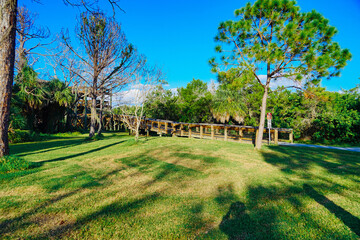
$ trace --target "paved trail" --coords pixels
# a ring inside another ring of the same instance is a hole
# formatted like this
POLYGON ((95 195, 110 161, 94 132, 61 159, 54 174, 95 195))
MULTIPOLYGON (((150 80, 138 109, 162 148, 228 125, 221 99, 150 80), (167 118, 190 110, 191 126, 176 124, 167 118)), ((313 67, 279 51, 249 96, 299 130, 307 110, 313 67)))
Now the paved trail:
POLYGON ((340 147, 326 146, 318 145, 304 144, 300 144, 296 143, 294 144, 281 142, 279 145, 289 146, 300 147, 306 147, 323 148, 328 149, 343 150, 347 151, 360 152, 360 147, 340 147))

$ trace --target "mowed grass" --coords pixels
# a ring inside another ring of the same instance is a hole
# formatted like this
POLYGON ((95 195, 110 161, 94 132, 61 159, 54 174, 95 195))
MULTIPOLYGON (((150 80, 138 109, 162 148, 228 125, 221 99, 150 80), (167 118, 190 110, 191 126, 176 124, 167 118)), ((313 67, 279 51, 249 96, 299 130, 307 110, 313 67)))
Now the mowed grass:
POLYGON ((182 138, 154 137, 135 143, 133 139, 125 134, 107 134, 104 139, 96 141, 85 141, 85 135, 60 138, 42 142, 18 144, 11 147, 12 153, 34 163, 32 169, 0 175, 0 239, 7 239, 221 239, 359 239, 360 233, 360 153, 308 148, 296 148, 266 145, 262 151, 257 151, 249 144, 182 138))

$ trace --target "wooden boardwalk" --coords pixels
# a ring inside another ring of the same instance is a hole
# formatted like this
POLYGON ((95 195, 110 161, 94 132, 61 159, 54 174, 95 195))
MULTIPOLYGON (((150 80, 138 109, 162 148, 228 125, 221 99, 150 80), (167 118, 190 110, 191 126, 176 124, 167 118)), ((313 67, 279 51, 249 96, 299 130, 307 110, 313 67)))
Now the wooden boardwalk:
MULTIPOLYGON (((165 120, 148 118, 142 118, 140 128, 147 132, 148 136, 152 131, 160 135, 169 135, 182 137, 217 140, 239 142, 250 142, 254 143, 256 137, 259 132, 258 127, 235 125, 219 124, 197 123, 191 123, 177 122, 165 120)), ((280 142, 288 142, 293 143, 293 129, 281 128, 271 128, 270 132, 272 143, 277 144, 280 142)), ((264 142, 268 142, 269 129, 265 128, 263 133, 264 134, 264 142)), ((120 116, 122 117, 133 118, 133 116, 120 116)))

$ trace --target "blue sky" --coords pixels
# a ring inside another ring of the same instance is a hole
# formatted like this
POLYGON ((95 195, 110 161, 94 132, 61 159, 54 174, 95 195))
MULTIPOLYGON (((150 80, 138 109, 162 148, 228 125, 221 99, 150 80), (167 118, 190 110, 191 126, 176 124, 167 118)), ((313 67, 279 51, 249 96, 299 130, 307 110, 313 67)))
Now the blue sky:
MULTIPOLYGON (((216 55, 214 50, 215 44, 213 40, 220 22, 225 20, 234 19, 233 14, 234 10, 243 7, 247 1, 239 0, 154 0, 123 0, 119 3, 126 13, 118 11, 116 15, 117 20, 121 23, 129 41, 135 45, 141 53, 145 54, 150 61, 161 67, 167 76, 167 80, 170 88, 180 87, 184 86, 194 78, 208 82, 212 79, 216 79, 216 75, 211 73, 207 60, 216 55)), ((297 0, 302 11, 310 11, 314 9, 321 13, 330 20, 330 24, 339 29, 335 40, 339 42, 341 47, 350 49, 353 58, 342 72, 341 77, 324 80, 322 84, 329 90, 336 91, 353 88, 360 83, 360 40, 360 0, 347 0, 343 1, 333 0, 297 0)), ((66 7, 61 0, 42 0, 42 5, 30 0, 19 0, 19 5, 26 5, 30 10, 39 13, 38 23, 49 28, 53 34, 59 33, 62 28, 68 28, 72 33, 79 12, 76 8, 66 7)), ((111 10, 105 0, 99 0, 103 2, 102 9, 110 14, 111 10)))

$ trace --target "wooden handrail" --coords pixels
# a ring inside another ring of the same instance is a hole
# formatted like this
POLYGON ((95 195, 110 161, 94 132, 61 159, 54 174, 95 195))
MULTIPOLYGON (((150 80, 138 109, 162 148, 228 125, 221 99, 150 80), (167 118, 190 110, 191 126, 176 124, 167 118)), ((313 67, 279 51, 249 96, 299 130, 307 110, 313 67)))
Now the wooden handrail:
MULTIPOLYGON (((215 139, 218 138, 222 138, 226 141, 232 141, 235 137, 238 142, 242 142, 242 140, 252 140, 243 136, 247 132, 255 133, 255 139, 258 132, 258 127, 251 126, 235 125, 224 124, 202 123, 189 123, 172 121, 168 120, 148 118, 143 117, 141 120, 145 124, 141 124, 142 128, 146 128, 147 131, 152 131, 156 132, 161 135, 164 133, 166 134, 170 134, 173 136, 186 136, 190 138, 194 137, 215 139), (231 135, 229 131, 233 130, 237 130, 238 135, 231 135), (206 129, 211 129, 211 134, 206 133, 206 129), (218 131, 222 129, 224 130, 224 134, 220 134, 218 131), (199 128, 199 131, 194 131, 190 128, 199 128), (183 130, 186 125, 188 129, 187 131, 183 130), (154 126, 156 123, 156 127, 154 126)), ((285 133, 289 134, 288 141, 293 142, 293 129, 283 128, 271 128, 269 133, 273 135, 272 140, 277 145, 279 141, 283 141, 279 137, 279 133, 285 133)), ((135 116, 129 115, 116 115, 120 118, 135 118, 135 116)), ((264 128, 264 133, 268 133, 270 129, 264 128)))

